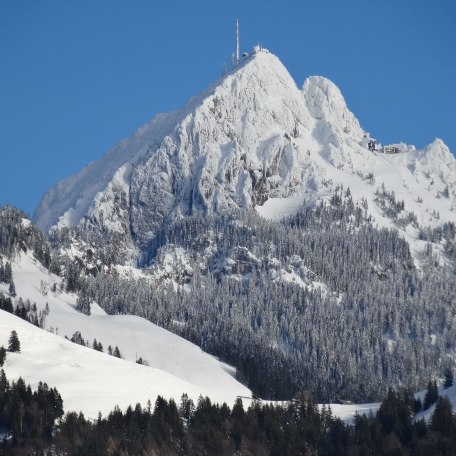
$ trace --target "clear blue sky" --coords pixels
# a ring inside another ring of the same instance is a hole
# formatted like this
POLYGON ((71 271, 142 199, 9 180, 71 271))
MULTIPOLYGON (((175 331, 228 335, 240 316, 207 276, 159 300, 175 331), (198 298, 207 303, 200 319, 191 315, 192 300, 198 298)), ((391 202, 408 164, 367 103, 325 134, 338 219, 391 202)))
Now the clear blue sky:
POLYGON ((11 203, 32 214, 41 194, 54 183, 96 159, 121 139, 127 137, 156 113, 175 110, 219 77, 224 61, 229 62, 234 46, 234 22, 239 15, 241 27, 241 48, 248 51, 258 41, 281 59, 300 87, 308 75, 325 75, 339 86, 349 106, 364 127, 383 143, 402 141, 421 147, 440 136, 456 153, 456 2, 452 0, 419 0, 247 1, 231 1, 73 0, 0 0, 0 203, 11 203))

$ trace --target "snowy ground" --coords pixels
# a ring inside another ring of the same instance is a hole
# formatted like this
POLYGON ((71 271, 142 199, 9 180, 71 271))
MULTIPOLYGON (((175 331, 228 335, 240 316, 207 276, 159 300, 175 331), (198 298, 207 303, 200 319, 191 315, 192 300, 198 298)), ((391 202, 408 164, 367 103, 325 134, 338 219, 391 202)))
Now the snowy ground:
MULTIPOLYGON (((49 273, 28 255, 23 255, 13 263, 13 275, 18 296, 36 303, 39 310, 43 309, 48 302, 50 311, 45 326, 58 334, 41 330, 5 312, 0 313, 0 345, 6 345, 11 330, 17 330, 22 344, 22 354, 9 354, 5 369, 8 378, 15 379, 22 376, 26 382, 36 385, 40 380, 58 388, 62 395, 66 410, 81 410, 90 417, 95 417, 100 409, 105 414, 117 404, 123 407, 139 402, 144 403, 149 399, 153 402, 158 394, 179 400, 182 393, 186 393, 196 401, 200 394, 209 396, 212 400, 232 404, 237 396, 250 397, 251 391, 234 379, 235 370, 204 352, 197 346, 141 318, 127 315, 119 316, 108 316, 96 305, 92 305, 92 316, 82 315, 74 309, 76 296, 65 293, 53 293, 49 290, 54 282, 60 282, 60 278, 49 273), (119 359, 66 341, 63 336, 71 337, 75 331, 80 331, 85 339, 92 342, 94 338, 103 344, 105 351, 109 345, 118 346, 124 359, 119 359), (138 365, 134 362, 139 356, 148 361, 150 367, 138 365)), ((7 285, 1 284, 0 290, 6 294, 7 285)))

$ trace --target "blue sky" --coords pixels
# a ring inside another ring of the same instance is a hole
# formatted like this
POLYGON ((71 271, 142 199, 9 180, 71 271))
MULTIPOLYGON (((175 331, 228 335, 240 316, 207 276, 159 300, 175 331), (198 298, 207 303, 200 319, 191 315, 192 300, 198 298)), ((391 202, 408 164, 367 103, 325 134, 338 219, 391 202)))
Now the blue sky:
POLYGON ((234 25, 236 16, 240 18, 242 51, 259 42, 280 58, 300 87, 308 75, 325 75, 339 86, 349 106, 364 127, 383 143, 403 141, 421 147, 440 136, 456 153, 456 129, 454 110, 456 103, 456 2, 452 0, 411 0, 281 1, 219 2, 215 1, 89 0, 0 0, 0 204, 9 203, 22 208, 31 215, 41 195, 55 182, 79 170, 143 124, 156 113, 175 110, 219 77, 224 62, 229 63, 234 46, 234 25))

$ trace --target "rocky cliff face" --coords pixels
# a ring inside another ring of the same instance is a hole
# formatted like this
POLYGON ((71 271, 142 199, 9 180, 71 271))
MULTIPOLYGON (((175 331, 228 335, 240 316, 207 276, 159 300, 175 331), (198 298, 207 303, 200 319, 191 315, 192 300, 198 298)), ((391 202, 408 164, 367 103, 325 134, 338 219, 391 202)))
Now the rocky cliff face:
POLYGON ((310 204, 328 196, 339 183, 350 188, 355 199, 365 199, 375 220, 381 225, 394 225, 377 202, 378 189, 383 185, 405 203, 406 209, 415 213, 420 224, 433 226, 455 218, 456 195, 456 161, 442 141, 437 140, 422 151, 403 144, 396 145, 400 152, 392 155, 370 152, 367 147, 369 137, 349 110, 338 88, 324 77, 308 77, 301 91, 279 60, 265 49, 249 57, 232 72, 190 102, 180 112, 157 116, 133 135, 77 174, 60 182, 44 195, 36 211, 34 220, 45 232, 54 227, 75 226, 115 236, 133 261, 141 257, 161 226, 176 218, 196 213, 219 214, 232 209, 254 208, 266 218, 278 218, 296 211, 304 204, 310 204))

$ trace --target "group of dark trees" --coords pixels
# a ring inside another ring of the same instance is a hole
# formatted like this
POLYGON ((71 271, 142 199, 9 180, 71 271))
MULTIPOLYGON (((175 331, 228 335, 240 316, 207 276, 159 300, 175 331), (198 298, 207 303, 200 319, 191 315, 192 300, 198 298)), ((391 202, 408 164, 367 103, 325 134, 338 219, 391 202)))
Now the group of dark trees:
POLYGON ((332 415, 330 407, 318 407, 309 393, 303 392, 290 401, 281 405, 269 404, 255 401, 246 409, 239 398, 232 407, 212 403, 210 399, 200 397, 196 405, 185 393, 177 405, 172 399, 157 398, 153 407, 149 401, 145 408, 138 404, 123 411, 117 407, 105 417, 99 416, 97 420, 88 420, 80 413, 70 412, 63 416, 62 401, 58 391, 40 382, 35 392, 20 379, 10 385, 4 373, 0 370, 0 440, 0 453, 6 455, 39 454, 68 455, 153 455, 255 455, 264 456, 271 455, 374 456, 410 455, 423 456, 449 456, 456 453, 456 418, 448 398, 439 398, 429 422, 417 419, 414 413, 415 401, 413 395, 406 390, 399 392, 389 390, 376 415, 356 415, 352 424, 348 425, 332 415))
POLYGON ((0 258, 0 283, 10 283, 13 279, 11 263, 7 260, 4 265, 2 258, 0 258))
POLYGON ((44 234, 30 222, 27 215, 22 211, 8 205, 0 206, 0 252, 10 258, 20 251, 26 252, 31 249, 35 258, 46 267, 49 267, 51 260, 51 254, 48 242, 44 234))
POLYGON ((6 298, 0 291, 0 310, 3 310, 9 313, 14 313, 14 308, 13 303, 10 297, 6 296, 6 298))
POLYGON ((1 256, 0 257, 0 283, 5 283, 9 284, 9 288, 8 290, 10 295, 14 297, 16 296, 16 291, 15 284, 13 278, 11 263, 7 261, 4 266, 1 256))
POLYGON ((33 305, 28 298, 25 302, 20 298, 19 298, 14 310, 14 314, 24 320, 29 322, 34 325, 40 328, 44 328, 45 319, 49 311, 47 306, 44 310, 38 311, 35 301, 33 305))
POLYGON ((40 328, 44 328, 44 324, 46 316, 48 313, 48 309, 47 307, 43 310, 38 311, 36 303, 31 303, 27 298, 25 302, 19 297, 17 304, 13 306, 13 303, 10 297, 6 297, 0 292, 0 309, 13 314, 26 321, 40 328))
MULTIPOLYGON (((69 339, 65 336, 67 339, 76 344, 91 348, 97 351, 104 352, 104 348, 101 342, 99 342, 95 337, 92 343, 84 339, 80 331, 76 331, 69 339)), ((122 357, 121 353, 117 345, 113 348, 110 344, 107 348, 107 353, 112 356, 119 358, 123 358, 122 357)))
POLYGON ((34 450, 49 447, 53 437, 53 432, 56 420, 63 415, 63 403, 60 395, 55 388, 49 388, 47 384, 40 382, 36 391, 32 391, 31 387, 26 385, 21 378, 15 382, 9 383, 2 368, 0 372, 0 436, 0 454, 35 454, 34 450))

